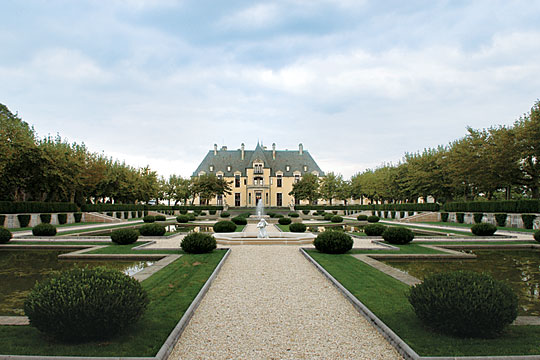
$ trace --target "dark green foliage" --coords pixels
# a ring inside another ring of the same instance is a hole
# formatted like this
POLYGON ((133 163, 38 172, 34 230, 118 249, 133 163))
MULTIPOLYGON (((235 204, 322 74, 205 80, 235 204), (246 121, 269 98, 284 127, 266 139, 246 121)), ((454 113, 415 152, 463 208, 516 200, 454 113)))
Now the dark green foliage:
POLYGON ((176 217, 177 222, 180 223, 187 223, 189 221, 189 217, 186 215, 180 215, 176 217))
POLYGON ((331 220, 334 215, 331 213, 326 213, 324 216, 324 220, 328 221, 332 221, 331 220))
POLYGON ((379 221, 380 219, 379 217, 375 215, 372 215, 367 217, 367 221, 370 223, 375 223, 379 221))
POLYGON ((357 218, 358 221, 367 221, 368 217, 367 215, 358 215, 357 218))
POLYGON ((337 216, 338 212, 337 210, 333 210, 332 212, 335 216, 336 214, 337 216))
POLYGON ((310 212, 310 210, 302 210, 302 212, 304 215, 308 215, 310 212))
POLYGON ((114 216, 114 213, 112 212, 107 212, 107 214, 106 212, 107 216, 112 217, 114 216))
POLYGON ((449 212, 473 212, 494 213, 498 212, 513 213, 540 213, 540 200, 532 200, 528 199, 526 200, 516 200, 494 201, 464 202, 456 202, 444 204, 443 209, 449 212))
POLYGON ((128 219, 129 217, 129 212, 128 211, 124 211, 124 219, 128 219))
POLYGON ((209 234, 205 233, 197 233, 193 232, 189 234, 182 240, 181 245, 182 250, 188 253, 200 254, 201 253, 207 253, 213 251, 216 247, 216 241, 214 237, 209 234))
POLYGON ((104 267, 98 267, 93 269, 83 268, 75 268, 55 275, 49 279, 37 284, 26 299, 24 306, 25 314, 29 317, 31 326, 48 335, 64 341, 77 342, 83 342, 98 339, 108 339, 138 320, 145 310, 149 302, 147 294, 138 281, 116 270, 111 270, 104 267))
POLYGON ((222 211, 220 215, 220 217, 225 218, 230 217, 230 213, 225 211, 222 211))
POLYGON ((137 216, 137 212, 135 211, 131 211, 131 218, 136 218, 137 216))
POLYGON ((147 210, 144 210, 143 213, 143 217, 145 216, 149 216, 147 215, 149 214, 147 210))
POLYGON ((281 214, 275 214, 275 216, 273 217, 280 219, 278 218, 282 218, 285 216, 281 214))
POLYGON ((82 219, 82 213, 78 212, 73 214, 74 216, 75 223, 80 223, 82 219))
POLYGON ((383 212, 381 211, 377 211, 377 215, 379 218, 383 217, 383 212))
POLYGON ((31 215, 25 214, 18 214, 17 217, 21 228, 22 227, 27 227, 30 221, 31 217, 31 215))
POLYGON ((402 204, 379 204, 357 205, 296 205, 294 210, 316 210, 320 211, 329 210, 354 210, 358 211, 369 210, 376 211, 374 210, 403 211, 440 211, 440 205, 436 203, 404 203, 402 204))
POLYGON ((166 216, 162 215, 156 215, 155 217, 155 221, 166 221, 166 216))
POLYGON ((142 226, 138 229, 141 236, 162 236, 164 235, 166 231, 165 227, 159 224, 155 223, 150 223, 142 226))
POLYGON ((51 220, 51 214, 41 214, 39 215, 41 223, 45 223, 50 224, 51 220))
POLYGON ((45 223, 41 223, 32 228, 32 234, 35 236, 55 236, 57 232, 56 228, 53 225, 45 223))
POLYGON ((538 242, 540 242, 540 230, 537 230, 534 234, 534 239, 538 242))
POLYGON ((275 218, 276 214, 277 213, 269 212, 266 214, 271 218, 275 218))
POLYGON ((488 223, 481 223, 479 224, 475 224, 471 227, 471 231, 474 235, 479 236, 492 236, 497 230, 496 226, 493 225, 488 223))
POLYGON ((507 214, 505 213, 498 213, 494 215, 496 216, 495 217, 497 225, 501 227, 505 227, 507 219, 507 214))
POLYGON ((122 212, 117 211, 116 213, 115 211, 115 216, 119 219, 123 218, 122 217, 122 212))
POLYGON ((402 227, 389 227, 384 230, 382 235, 383 239, 388 243, 401 245, 410 243, 414 238, 414 234, 410 229, 402 227))
POLYGON ((368 236, 381 236, 384 232, 386 230, 386 226, 381 224, 369 224, 363 227, 364 233, 368 236))
POLYGON ((202 210, 198 216, 206 216, 207 214, 207 213, 203 211, 202 210))
POLYGON ((400 211, 400 219, 403 219, 405 216, 405 211, 400 211))
POLYGON ((289 225, 289 228, 290 232, 296 232, 298 233, 305 232, 307 227, 306 226, 305 224, 301 223, 293 223, 289 225))
POLYGON ((341 216, 335 215, 336 216, 332 216, 330 220, 334 223, 338 223, 343 222, 343 218, 341 216))
POLYGON ((477 212, 476 211, 473 215, 474 222, 477 224, 481 223, 483 217, 483 213, 477 212))
POLYGON ((509 286, 502 282, 495 280, 490 275, 466 271, 458 271, 454 272, 441 273, 426 277, 422 283, 412 287, 408 295, 409 301, 413 307, 416 314, 425 325, 447 334, 465 337, 492 337, 500 334, 506 326, 510 324, 517 317, 518 305, 518 299, 509 286))
POLYGON ((246 225, 247 223, 247 219, 244 217, 240 216, 236 216, 231 219, 232 222, 237 225, 246 225))
POLYGON ((384 218, 389 218, 389 211, 385 211, 384 214, 384 218))
POLYGON ((18 202, 0 201, 0 213, 6 214, 29 213, 46 213, 69 212, 73 212, 78 211, 77 205, 73 203, 45 202, 31 202, 33 201, 18 202))
POLYGON ((67 222, 67 214, 63 213, 61 213, 57 215, 59 225, 60 224, 66 224, 67 222))
POLYGON ((376 215, 376 211, 372 210, 371 213, 372 216, 376 215))
POLYGON ((224 221, 219 221, 214 224, 213 227, 214 232, 218 233, 231 232, 235 232, 236 230, 237 225, 232 221, 222 220, 224 221))
POLYGON ((299 217, 299 214, 295 212, 290 212, 289 211, 288 216, 292 218, 296 218, 299 217))
POLYGON ((217 211, 215 210, 209 210, 208 213, 209 211, 209 215, 215 215, 217 211))
POLYGON ((395 211, 391 211, 390 214, 392 219, 395 219, 396 215, 396 212, 395 211))
POLYGON ((527 229, 531 229, 533 228, 534 220, 536 217, 536 215, 530 214, 523 214, 521 215, 524 226, 527 229))
POLYGON ((441 221, 443 222, 447 222, 449 217, 449 213, 447 212, 442 212, 441 215, 441 221))
POLYGON ((465 214, 460 212, 456 213, 456 216, 458 223, 464 223, 464 218, 465 214))
POLYGON ((196 216, 195 213, 189 213, 187 214, 189 221, 194 221, 196 220, 196 216))
POLYGON ((180 214, 184 214, 184 215, 188 213, 188 210, 186 209, 181 209, 180 212, 180 214))
POLYGON ((143 222, 148 223, 152 223, 156 221, 156 217, 151 215, 147 215, 143 217, 143 222))
POLYGON ((2 226, 0 226, 0 244, 4 244, 8 242, 9 242, 12 237, 12 233, 7 229, 2 226))
POLYGON ((137 212, 137 216, 138 218, 142 218, 143 216, 143 212, 144 214, 143 210, 138 210, 137 212))
POLYGON ((4 215, 0 215, 0 226, 4 226, 6 216, 4 215))
POLYGON ((115 243, 121 245, 131 244, 137 241, 139 234, 136 230, 132 229, 120 229, 113 231, 111 234, 111 240, 115 243))
POLYGON ((414 215, 414 211, 408 211, 408 216, 413 216, 414 215))
POLYGON ((353 240, 349 235, 339 231, 325 231, 317 236, 314 241, 314 245, 316 249, 323 253, 336 254, 340 254, 344 253, 348 251, 352 248, 353 244, 353 240))
POLYGON ((292 221, 291 218, 285 217, 283 217, 278 219, 278 223, 282 225, 287 225, 291 224, 292 221))

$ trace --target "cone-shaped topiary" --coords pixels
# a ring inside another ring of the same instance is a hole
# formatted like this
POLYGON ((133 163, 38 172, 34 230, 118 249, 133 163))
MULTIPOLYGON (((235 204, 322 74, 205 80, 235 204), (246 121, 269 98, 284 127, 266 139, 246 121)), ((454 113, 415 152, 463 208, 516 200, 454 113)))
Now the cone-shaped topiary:
POLYGON ((12 237, 12 233, 7 229, 3 227, 0 226, 0 244, 6 243, 9 242, 12 237))

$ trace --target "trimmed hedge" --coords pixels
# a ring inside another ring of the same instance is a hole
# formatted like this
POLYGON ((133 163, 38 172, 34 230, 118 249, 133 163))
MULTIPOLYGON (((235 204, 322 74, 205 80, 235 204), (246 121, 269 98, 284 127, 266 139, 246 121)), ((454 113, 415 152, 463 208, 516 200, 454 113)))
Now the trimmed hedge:
POLYGON ((142 226, 138 229, 141 236, 162 236, 164 235, 166 231, 165 227, 159 224, 155 223, 150 223, 142 226))
POLYGON ((181 247, 185 252, 190 253, 198 254, 211 252, 217 247, 215 238, 207 233, 197 233, 193 232, 185 236, 181 243, 181 247))
POLYGON ((156 221, 156 217, 151 215, 147 215, 143 217, 143 222, 146 223, 152 223, 156 221))
POLYGON ((372 215, 367 217, 367 221, 370 223, 375 223, 379 221, 380 219, 379 217, 375 215, 372 215))
POLYGON ((488 223, 481 223, 479 224, 475 224, 471 227, 471 231, 474 235, 479 236, 492 236, 497 230, 496 226, 493 225, 488 223))
POLYGON ((325 213, 324 216, 324 220, 328 221, 332 221, 331 220, 334 215, 331 213, 325 213))
MULTIPOLYGON (((222 210, 224 206, 198 205, 183 206, 179 205, 172 206, 162 205, 131 204, 86 204, 81 207, 81 211, 92 212, 117 211, 137 211, 142 210, 147 211, 151 210, 156 211, 170 211, 179 210, 180 212, 184 211, 193 210, 199 211, 206 210, 222 210)), ((44 212, 49 212, 47 211, 41 211, 44 212)))
POLYGON ((368 217, 367 215, 358 215, 357 218, 358 221, 367 221, 368 217))
POLYGON ((180 215, 176 217, 177 222, 180 223, 187 223, 189 221, 189 217, 186 215, 180 215))
POLYGON ((419 319, 427 326, 443 333, 465 337, 492 337, 498 335, 516 319, 518 311, 518 300, 512 289, 503 282, 495 280, 490 275, 466 271, 458 271, 435 274, 426 277, 422 283, 412 287, 408 295, 408 299, 419 319))
POLYGON ((335 215, 336 216, 332 216, 330 220, 331 220, 331 222, 335 223, 339 223, 343 222, 343 218, 341 216, 335 215))
POLYGON ((222 213, 221 211, 220 217, 225 218, 226 218, 230 217, 230 213, 225 211, 223 211, 222 213))
POLYGON ((156 215, 155 217, 155 221, 166 221, 166 216, 162 215, 156 215))
POLYGON ((59 225, 60 224, 66 224, 67 222, 67 214, 63 213, 61 213, 57 215, 59 225))
POLYGON ((45 223, 50 224, 51 222, 51 214, 41 214, 39 215, 41 223, 45 223))
POLYGON ((12 233, 7 229, 2 226, 0 226, 0 244, 3 244, 9 242, 12 237, 12 233))
POLYGON ((504 201, 490 201, 468 202, 453 202, 444 204, 442 208, 448 212, 472 212, 495 213, 499 212, 510 213, 540 213, 540 200, 506 200, 504 201))
POLYGON ((82 213, 78 212, 73 214, 74 216, 75 223, 80 223, 82 219, 82 213))
POLYGON ((364 233, 368 236, 381 236, 384 232, 386 230, 386 226, 381 224, 369 224, 363 227, 364 233))
POLYGON ((458 223, 464 223, 464 218, 465 214, 461 212, 457 212, 459 213, 456 213, 456 218, 458 223))
POLYGON ((449 213, 447 212, 441 212, 441 221, 443 222, 447 222, 449 217, 449 213))
POLYGON ((32 228, 32 234, 35 236, 55 236, 57 232, 56 228, 52 225, 47 223, 42 223, 37 225, 32 228))
POLYGON ((292 218, 296 218, 299 217, 299 214, 295 212, 290 212, 289 211, 288 216, 292 218))
POLYGON ((0 226, 4 226, 6 216, 4 215, 0 215, 0 226))
POLYGON ((401 245, 410 243, 414 238, 414 234, 410 229, 402 227, 387 227, 382 234, 383 239, 387 242, 393 244, 401 245))
POLYGON ((278 219, 278 223, 282 225, 287 225, 291 224, 292 221, 291 218, 285 217, 283 217, 278 219))
POLYGON ((303 211, 302 209, 302 213, 305 215, 308 215, 310 212, 310 210, 308 210, 304 209, 303 211))
POLYGON ((306 231, 307 228, 305 224, 301 223, 293 223, 289 225, 289 228, 290 232, 302 233, 306 231))
POLYGON ((27 227, 30 221, 31 217, 31 215, 25 214, 18 214, 17 217, 18 220, 21 228, 27 227))
POLYGON ((352 237, 343 232, 337 231, 325 231, 316 237, 313 243, 316 249, 321 252, 325 253, 334 254, 341 254, 346 252, 352 249, 353 243, 352 237))
POLYGON ((73 203, 51 202, 33 202, 29 201, 25 202, 18 202, 0 201, 0 213, 5 214, 32 213, 47 213, 70 212, 74 212, 78 211, 77 205, 73 203))
POLYGON ((482 217, 483 219, 484 214, 480 212, 476 212, 478 213, 473 213, 473 215, 474 223, 479 224, 482 222, 482 217))
POLYGON ((495 217, 497 225, 501 227, 505 227, 506 226, 507 216, 509 216, 505 213, 497 213, 499 214, 495 214, 495 217))
POLYGON ((232 222, 237 225, 246 225, 247 223, 247 219, 244 217, 240 216, 236 216, 231 219, 232 222))
POLYGON ((132 229, 120 229, 113 231, 111 234, 111 240, 115 243, 121 245, 131 244, 136 242, 138 238, 139 234, 136 230, 132 229))
POLYGON ((375 210, 398 211, 440 211, 440 205, 436 203, 405 203, 403 204, 380 204, 358 205, 312 205, 296 205, 294 210, 358 210, 375 210))
POLYGON ((534 234, 534 236, 533 234, 535 240, 539 242, 540 242, 540 230, 537 230, 534 234))
POLYGON ((536 217, 536 215, 528 214, 523 214, 521 215, 524 226, 527 229, 532 229, 533 227, 534 221, 536 217))
POLYGON ((145 311, 149 300, 146 292, 138 281, 116 270, 112 270, 104 267, 98 267, 93 269, 83 268, 76 268, 54 275, 47 280, 37 284, 25 300, 24 310, 30 321, 30 325, 44 333, 58 339, 73 342, 82 342, 100 339, 108 340, 112 336, 136 322, 145 311))
POLYGON ((213 227, 214 232, 218 233, 231 232, 235 232, 237 227, 237 226, 233 221, 223 220, 224 221, 219 221, 214 224, 213 227))

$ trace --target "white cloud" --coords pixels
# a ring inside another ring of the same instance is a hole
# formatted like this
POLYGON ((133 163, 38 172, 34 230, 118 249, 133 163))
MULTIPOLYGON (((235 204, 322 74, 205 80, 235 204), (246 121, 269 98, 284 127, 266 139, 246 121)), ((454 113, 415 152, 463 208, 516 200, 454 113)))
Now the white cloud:
POLYGON ((261 3, 256 5, 243 9, 225 17, 219 21, 219 25, 224 28, 235 28, 239 29, 254 28, 264 28, 276 24, 279 20, 280 11, 278 6, 274 4, 261 3))

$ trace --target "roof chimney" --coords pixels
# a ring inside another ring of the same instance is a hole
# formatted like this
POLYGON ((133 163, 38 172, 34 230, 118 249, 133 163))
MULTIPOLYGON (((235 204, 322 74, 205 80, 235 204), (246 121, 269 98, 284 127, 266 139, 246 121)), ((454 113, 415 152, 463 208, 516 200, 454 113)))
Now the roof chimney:
POLYGON ((273 160, 277 159, 276 158, 276 145, 274 142, 272 145, 272 152, 273 160))
POLYGON ((245 146, 243 142, 241 145, 241 159, 244 160, 245 155, 244 148, 245 150, 245 146))
POLYGON ((217 155, 217 144, 214 144, 214 155, 217 155))
POLYGON ((303 155, 303 146, 301 142, 299 145, 299 154, 302 155, 303 155))

